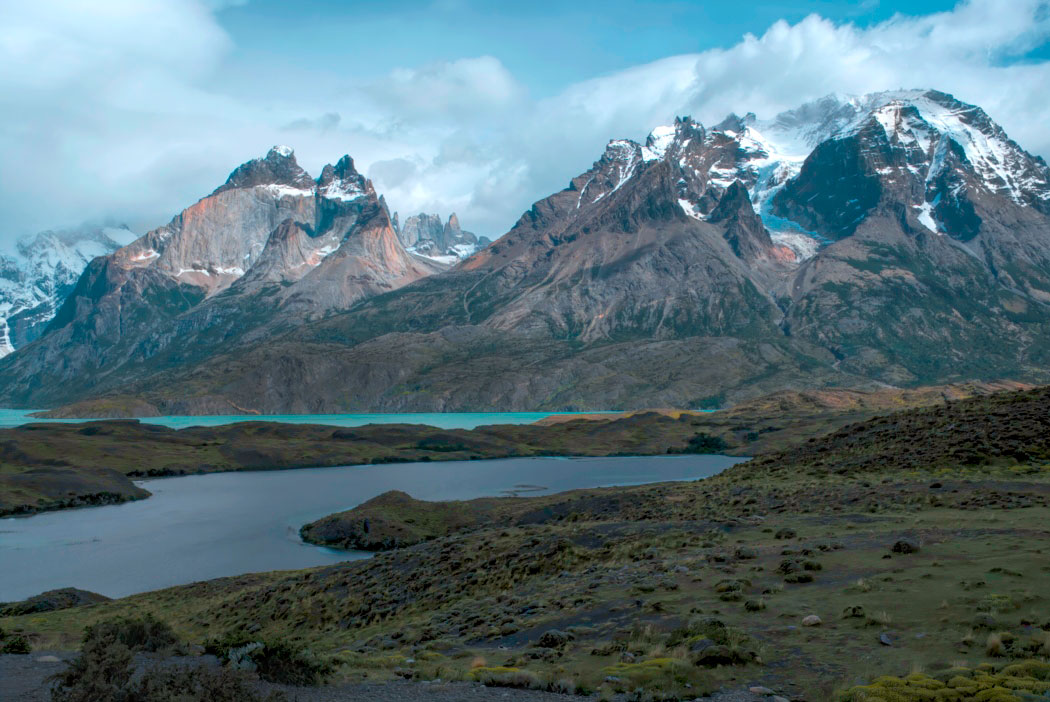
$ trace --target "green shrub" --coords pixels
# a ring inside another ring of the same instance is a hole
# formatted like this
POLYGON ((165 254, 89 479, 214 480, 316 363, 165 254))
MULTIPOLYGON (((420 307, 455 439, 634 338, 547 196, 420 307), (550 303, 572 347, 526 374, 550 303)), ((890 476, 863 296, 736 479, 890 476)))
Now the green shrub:
POLYGON ((478 667, 470 671, 470 678, 475 681, 487 686, 516 688, 538 690, 546 689, 547 685, 533 672, 514 667, 478 667))
POLYGON ((333 672, 331 664, 316 657, 308 649, 286 640, 261 641, 248 639, 243 635, 229 633, 221 638, 205 643, 206 652, 213 654, 232 667, 256 672, 261 679, 274 683, 294 685, 319 685, 333 672))
POLYGON ((129 656, 124 665, 117 664, 118 657, 109 657, 107 665, 90 665, 58 675, 52 691, 52 702, 98 702, 103 699, 112 702, 188 702, 192 700, 207 700, 211 702, 286 702, 287 698, 283 693, 276 692, 265 696, 255 692, 251 687, 249 677, 246 673, 225 668, 213 668, 200 666, 153 667, 133 681, 133 667, 129 656))
POLYGON ((52 702, 188 702, 192 700, 208 700, 212 702, 278 702, 287 698, 277 693, 264 697, 257 694, 250 687, 248 674, 238 670, 200 666, 176 666, 154 667, 136 676, 134 654, 140 651, 158 652, 172 648, 179 642, 167 624, 151 617, 139 619, 122 618, 103 621, 85 630, 81 652, 66 669, 52 677, 52 702))
POLYGON ((129 702, 133 699, 130 695, 131 678, 134 672, 132 650, 118 641, 104 642, 94 639, 85 642, 79 656, 73 660, 65 670, 53 676, 52 702, 94 702, 98 700, 111 700, 115 702, 129 702))
POLYGON ((729 448, 728 444, 721 437, 710 435, 703 433, 698 433, 690 439, 687 445, 683 448, 676 448, 672 447, 667 449, 667 453, 672 454, 676 453, 689 454, 706 454, 721 453, 729 448))
POLYGON ((703 618, 695 618, 689 621, 687 625, 677 628, 670 633, 665 645, 670 648, 683 644, 689 644, 704 639, 709 639, 718 644, 728 644, 730 637, 730 631, 726 624, 717 618, 707 617, 703 618))
POLYGON ((973 670, 957 667, 936 678, 915 672, 903 679, 887 676, 876 678, 871 684, 850 688, 839 695, 840 702, 967 702, 974 699, 983 702, 1020 702, 1021 698, 1036 699, 1032 695, 1046 696, 1050 691, 1050 663, 1032 660, 1007 666, 999 670, 985 663, 973 670))
POLYGON ((283 693, 275 692, 265 696, 255 692, 250 685, 250 679, 245 673, 227 668, 214 668, 177 666, 151 669, 141 680, 134 691, 142 702, 182 702, 186 700, 206 700, 210 702, 284 702, 288 699, 283 693))
POLYGON ((710 683, 704 672, 691 665, 688 661, 676 658, 665 657, 646 660, 634 663, 621 663, 603 668, 602 671, 614 691, 633 695, 627 699, 670 700, 691 699, 710 691, 710 683))
POLYGON ((141 618, 116 618, 103 621, 88 627, 85 631, 83 639, 84 644, 97 643, 101 644, 120 643, 131 651, 157 652, 173 648, 179 641, 169 625, 155 618, 151 615, 141 618))
POLYGON ((31 646, 25 636, 18 635, 14 635, 9 637, 0 637, 0 654, 27 654, 31 653, 31 646))

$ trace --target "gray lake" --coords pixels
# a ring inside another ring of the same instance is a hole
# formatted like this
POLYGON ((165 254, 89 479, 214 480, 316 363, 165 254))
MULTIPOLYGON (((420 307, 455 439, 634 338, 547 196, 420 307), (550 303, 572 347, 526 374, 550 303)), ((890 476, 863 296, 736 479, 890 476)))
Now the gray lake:
POLYGON ((592 458, 530 458, 452 462, 438 462, 213 474, 141 481, 154 496, 140 502, 40 514, 32 517, 0 519, 0 601, 19 600, 50 589, 73 586, 115 597, 201 580, 250 572, 302 568, 367 557, 367 554, 332 550, 303 543, 297 534, 301 524, 354 506, 388 490, 402 490, 417 498, 432 500, 465 499, 506 494, 535 495, 579 488, 707 478, 744 459, 710 455, 680 456, 592 458))

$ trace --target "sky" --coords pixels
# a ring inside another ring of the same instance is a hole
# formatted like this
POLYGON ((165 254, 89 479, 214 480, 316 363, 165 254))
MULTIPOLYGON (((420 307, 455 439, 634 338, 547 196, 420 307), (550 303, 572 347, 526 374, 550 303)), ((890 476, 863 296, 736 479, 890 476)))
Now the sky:
POLYGON ((457 213, 464 228, 495 238, 508 230, 531 203, 557 190, 597 159, 610 138, 643 138, 652 128, 686 114, 711 125, 732 112, 768 117, 831 93, 857 94, 897 88, 936 88, 983 107, 1016 141, 1033 153, 1050 157, 1050 0, 800 1, 575 0, 571 3, 537 0, 524 3, 478 0, 141 0, 0 0, 0 247, 42 229, 76 226, 83 221, 126 223, 139 233, 160 225, 222 183, 233 168, 279 144, 288 144, 311 174, 348 153, 402 217, 416 212, 457 213))

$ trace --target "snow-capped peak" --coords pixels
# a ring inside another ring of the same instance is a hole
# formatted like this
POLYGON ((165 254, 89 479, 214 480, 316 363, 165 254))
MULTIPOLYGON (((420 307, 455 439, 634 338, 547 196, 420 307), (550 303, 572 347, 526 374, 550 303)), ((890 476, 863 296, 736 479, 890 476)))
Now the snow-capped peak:
POLYGON ((367 180, 355 170, 353 161, 348 155, 344 155, 334 166, 330 165, 325 166, 317 182, 318 194, 327 199, 346 201, 352 201, 367 194, 369 189, 367 180))
POLYGON ((280 186, 273 193, 279 197, 286 195, 313 195, 314 180, 296 163, 293 150, 289 147, 279 145, 271 148, 264 157, 252 159, 234 169, 224 184, 215 190, 213 194, 237 188, 251 188, 261 186, 280 186))
POLYGON ((74 286, 87 265, 94 258, 112 253, 123 243, 135 235, 123 227, 102 227, 86 226, 77 229, 58 231, 46 231, 18 240, 14 256, 0 256, 0 357, 8 354, 40 334, 74 286))
POLYGON ((612 140, 607 146, 603 159, 609 163, 613 172, 611 176, 615 178, 616 182, 612 190, 617 190, 632 178, 637 169, 641 154, 639 145, 631 140, 612 140))
MULTIPOLYGON (((808 157, 824 142, 861 135, 864 130, 877 129, 884 133, 893 147, 906 149, 907 176, 931 182, 947 167, 947 153, 959 152, 977 177, 974 183, 1021 205, 1045 208, 1050 200, 1050 170, 1043 161, 1028 154, 979 108, 965 104, 946 94, 929 90, 897 90, 858 96, 833 94, 762 121, 749 112, 744 118, 731 115, 706 132, 686 117, 652 130, 643 146, 628 140, 610 141, 604 159, 616 190, 639 171, 639 162, 668 161, 681 170, 678 197, 689 205, 687 210, 693 217, 703 217, 721 191, 738 181, 746 186, 753 203, 773 237, 808 238, 821 245, 827 241, 789 221, 772 215, 773 196, 788 182, 797 177, 808 157)), ((920 223, 932 231, 942 233, 924 200, 907 203, 915 209, 920 223)), ((590 181, 582 186, 578 207, 601 198, 592 194, 590 181)), ((927 200, 933 202, 937 194, 928 188, 927 200)), ((883 166, 878 172, 889 177, 890 170, 883 166)), ((812 248, 806 244, 803 255, 812 255, 812 248)))
POLYGON ((646 141, 646 145, 642 149, 642 156, 644 161, 650 161, 663 159, 676 136, 676 130, 674 126, 659 126, 650 133, 646 141))
POLYGON ((1008 196, 1023 206, 1032 195, 1041 199, 1050 199, 1050 176, 1044 164, 1040 164, 1007 136, 1003 130, 978 107, 955 100, 952 96, 934 91, 901 91, 870 96, 877 101, 871 115, 884 127, 888 137, 902 140, 915 139, 926 154, 932 156, 939 139, 949 138, 962 147, 967 160, 989 189, 1008 196))

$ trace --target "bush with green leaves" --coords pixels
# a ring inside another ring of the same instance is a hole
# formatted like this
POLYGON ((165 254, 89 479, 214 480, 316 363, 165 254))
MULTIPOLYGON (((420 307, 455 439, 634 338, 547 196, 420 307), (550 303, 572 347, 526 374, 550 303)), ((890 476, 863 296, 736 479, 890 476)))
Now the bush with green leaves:
POLYGON ((140 618, 116 618, 102 621, 85 629, 83 641, 85 645, 95 643, 102 644, 119 643, 133 652, 157 652, 171 649, 180 642, 169 625, 151 615, 140 618))
POLYGON ((81 652, 66 669, 52 677, 52 702, 184 702, 195 700, 208 700, 212 702, 279 702, 287 698, 277 693, 263 697, 251 688, 249 674, 238 670, 201 665, 179 666, 155 666, 136 676, 134 657, 137 652, 159 652, 169 650, 179 643, 168 625, 151 617, 140 619, 123 618, 104 621, 86 629, 81 652))
POLYGON ((20 635, 16 635, 6 636, 0 630, 0 654, 30 654, 32 649, 27 637, 20 635))
POLYGON ((729 447, 726 441, 720 437, 703 433, 698 433, 689 440, 687 446, 683 448, 677 448, 671 447, 667 449, 667 453, 672 454, 713 454, 722 453, 728 449, 729 447))
POLYGON ((210 641, 205 645, 206 652, 215 655, 231 667, 256 672, 261 679, 274 683, 294 685, 319 685, 333 672, 330 663, 317 658, 311 651, 293 642, 280 639, 268 641, 253 640, 245 636, 236 634, 227 634, 221 638, 210 641))

